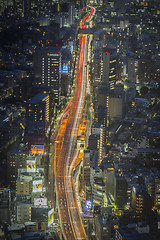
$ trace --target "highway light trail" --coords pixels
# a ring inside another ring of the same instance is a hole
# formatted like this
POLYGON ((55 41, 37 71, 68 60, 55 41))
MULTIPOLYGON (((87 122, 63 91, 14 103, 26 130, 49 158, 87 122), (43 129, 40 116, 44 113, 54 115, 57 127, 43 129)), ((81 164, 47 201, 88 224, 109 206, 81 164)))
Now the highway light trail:
MULTIPOLYGON (((76 156, 78 156, 78 152, 76 149, 76 144, 80 123, 82 119, 85 100, 86 92, 87 80, 88 82, 87 75, 88 77, 86 65, 88 60, 88 46, 90 43, 88 35, 79 35, 79 48, 80 52, 79 56, 79 60, 77 63, 77 69, 75 91, 74 97, 70 101, 62 114, 60 118, 61 124, 55 143, 54 171, 55 176, 56 190, 57 201, 60 221, 61 228, 63 235, 66 240, 83 240, 87 239, 87 238, 83 224, 79 211, 74 182, 73 173, 73 167, 76 161, 76 156)), ((84 19, 83 25, 87 19, 90 15, 84 19)))

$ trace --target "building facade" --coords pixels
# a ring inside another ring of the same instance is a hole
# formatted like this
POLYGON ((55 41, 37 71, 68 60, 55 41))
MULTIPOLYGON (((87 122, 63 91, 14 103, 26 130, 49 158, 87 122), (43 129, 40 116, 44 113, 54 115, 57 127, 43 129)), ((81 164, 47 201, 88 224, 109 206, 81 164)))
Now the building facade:
POLYGON ((45 86, 52 87, 53 89, 55 102, 58 104, 60 104, 61 94, 61 55, 60 48, 56 47, 58 48, 40 48, 35 51, 34 56, 33 63, 34 61, 34 70, 35 78, 39 81, 38 84, 41 84, 45 86))

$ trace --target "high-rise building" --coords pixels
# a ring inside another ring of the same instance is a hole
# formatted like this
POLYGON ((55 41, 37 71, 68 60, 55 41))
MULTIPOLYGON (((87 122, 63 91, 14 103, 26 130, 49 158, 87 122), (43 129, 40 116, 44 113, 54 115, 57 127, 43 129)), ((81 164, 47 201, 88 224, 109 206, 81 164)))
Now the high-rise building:
POLYGON ((42 135, 46 133, 47 133, 47 129, 49 125, 50 121, 49 110, 50 109, 49 102, 49 94, 47 93, 43 93, 37 95, 28 101, 27 100, 26 109, 26 134, 29 135, 34 135, 34 134, 38 135, 42 135))
POLYGON ((97 96, 97 104, 98 110, 97 108, 98 114, 98 122, 103 125, 103 139, 105 140, 107 125, 106 127, 107 121, 107 110, 108 106, 109 92, 109 87, 107 83, 105 82, 103 82, 99 84, 97 96))
POLYGON ((113 89, 116 83, 117 78, 116 74, 117 70, 117 53, 116 48, 112 48, 104 47, 103 49, 102 62, 103 60, 102 69, 102 73, 101 71, 102 77, 102 82, 106 82, 110 87, 110 89, 113 89))
POLYGON ((93 193, 93 201, 94 205, 98 205, 103 206, 104 202, 104 195, 105 189, 105 185, 102 179, 100 178, 94 178, 93 190, 92 195, 93 193))
POLYGON ((119 207, 124 207, 127 202, 127 183, 123 175, 121 174, 123 173, 115 173, 114 178, 114 196, 113 194, 116 203, 118 206, 119 207))
POLYGON ((130 58, 129 60, 128 58, 128 70, 127 68, 128 72, 128 80, 132 83, 137 83, 135 82, 139 79, 137 79, 138 73, 137 74, 138 70, 138 61, 139 60, 130 58))
POLYGON ((103 144, 104 140, 103 135, 103 125, 99 123, 94 122, 92 125, 91 130, 91 134, 96 135, 97 135, 97 136, 99 140, 99 148, 98 153, 99 151, 99 156, 98 165, 100 164, 102 160, 103 144))
POLYGON ((99 148, 99 139, 97 135, 93 134, 92 133, 89 137, 89 139, 88 146, 89 150, 98 150, 99 148))
POLYGON ((109 140, 109 127, 110 121, 114 120, 118 120, 122 119, 122 118, 124 114, 124 110, 125 104, 124 106, 125 100, 125 96, 124 87, 122 84, 118 84, 114 86, 114 89, 110 90, 108 94, 106 94, 106 110, 105 125, 104 123, 105 129, 105 134, 106 138, 105 139, 107 145, 109 143, 108 138, 109 140))
POLYGON ((83 163, 83 176, 85 184, 90 182, 90 170, 91 164, 90 155, 90 151, 88 150, 84 150, 83 163))
POLYGON ((49 48, 51 49, 45 48, 37 48, 37 50, 35 52, 33 61, 34 63, 34 70, 35 78, 39 79, 39 84, 43 84, 41 85, 52 87, 53 89, 55 101, 58 104, 60 104, 61 94, 61 55, 60 48, 56 47, 58 48, 49 48))
POLYGON ((114 195, 114 176, 115 172, 113 163, 109 162, 107 162, 106 164, 105 162, 105 167, 103 171, 103 180, 105 184, 105 192, 108 194, 114 195))
POLYGON ((140 185, 141 186, 133 187, 132 191, 132 195, 131 206, 133 210, 136 217, 139 218, 145 215, 148 215, 152 210, 152 203, 153 205, 152 199, 144 187, 140 185))
POLYGON ((0 221, 3 222, 10 223, 11 217, 11 200, 12 202, 11 193, 13 192, 8 190, 10 189, 6 188, 1 188, 0 191, 0 221))
POLYGON ((122 118, 124 114, 124 103, 125 99, 124 90, 124 86, 121 92, 121 89, 116 85, 114 90, 111 90, 109 96, 109 104, 107 110, 107 115, 109 118, 110 119, 122 119, 122 118))
POLYGON ((7 156, 7 169, 8 183, 11 189, 15 190, 16 188, 16 182, 18 174, 18 169, 26 167, 26 160, 27 154, 19 149, 15 148, 15 149, 8 151, 7 156))

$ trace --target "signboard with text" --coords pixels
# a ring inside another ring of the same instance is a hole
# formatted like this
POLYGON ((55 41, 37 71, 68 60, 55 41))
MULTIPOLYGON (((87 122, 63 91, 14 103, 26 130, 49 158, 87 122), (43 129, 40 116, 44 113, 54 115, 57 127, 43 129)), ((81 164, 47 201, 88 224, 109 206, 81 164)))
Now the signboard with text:
POLYGON ((48 227, 53 224, 54 218, 54 209, 51 209, 48 213, 48 227))
POLYGON ((36 207, 43 208, 47 207, 47 198, 34 198, 34 206, 36 207))
POLYGON ((31 145, 31 153, 34 154, 44 154, 44 145, 31 145))
POLYGON ((42 192, 42 180, 34 180, 33 183, 33 192, 42 192))
POLYGON ((36 160, 27 160, 27 172, 36 172, 36 160))
POLYGON ((68 64, 63 64, 63 73, 68 73, 68 64))

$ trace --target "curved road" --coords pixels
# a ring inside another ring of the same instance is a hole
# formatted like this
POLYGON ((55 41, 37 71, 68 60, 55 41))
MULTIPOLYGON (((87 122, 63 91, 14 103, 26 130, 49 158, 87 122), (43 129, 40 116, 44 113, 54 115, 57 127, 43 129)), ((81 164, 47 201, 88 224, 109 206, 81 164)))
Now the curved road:
MULTIPOLYGON (((67 110, 67 118, 63 117, 61 122, 61 126, 57 135, 55 143, 54 169, 56 188, 56 192, 58 208, 60 220, 61 227, 63 235, 66 240, 82 240, 87 238, 79 211, 77 200, 75 193, 75 189, 73 175, 73 166, 76 159, 76 153, 78 156, 78 152, 76 150, 76 143, 79 126, 82 116, 84 105, 86 93, 87 81, 87 72, 88 52, 90 40, 90 35, 80 35, 79 40, 80 45, 79 46, 80 52, 77 72, 76 79, 75 94, 71 104, 67 110)), ((90 13, 88 16, 90 17, 90 13)))

